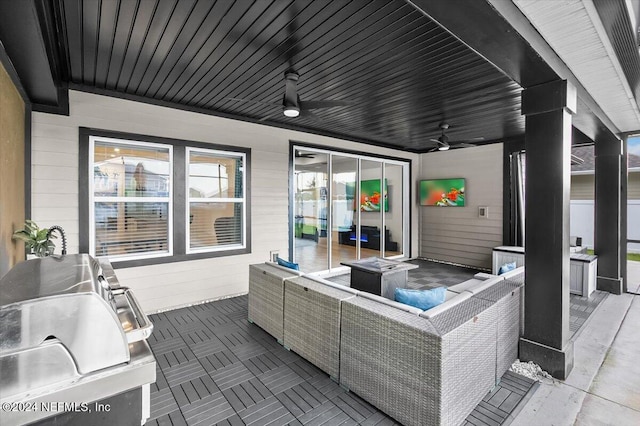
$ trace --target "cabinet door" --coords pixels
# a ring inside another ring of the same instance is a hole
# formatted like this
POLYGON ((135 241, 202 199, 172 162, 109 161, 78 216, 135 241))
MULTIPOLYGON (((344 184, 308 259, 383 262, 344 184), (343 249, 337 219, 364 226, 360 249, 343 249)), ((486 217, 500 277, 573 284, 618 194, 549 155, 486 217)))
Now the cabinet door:
POLYGON ((570 266, 570 292, 574 294, 583 295, 583 266, 582 262, 571 261, 570 266))

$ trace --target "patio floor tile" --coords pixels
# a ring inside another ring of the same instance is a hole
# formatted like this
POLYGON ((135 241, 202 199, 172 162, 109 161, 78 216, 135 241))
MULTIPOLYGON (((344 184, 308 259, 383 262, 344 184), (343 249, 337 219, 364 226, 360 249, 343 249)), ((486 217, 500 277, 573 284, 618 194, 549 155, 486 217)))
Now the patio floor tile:
MULTIPOLYGON (((334 381, 325 373, 293 352, 285 349, 259 327, 247 322, 247 295, 152 315, 150 320, 159 324, 149 342, 158 360, 157 381, 152 387, 152 402, 151 425, 214 425, 270 424, 311 425, 361 424, 366 425, 393 425, 398 423, 334 381)), ((511 415, 533 386, 535 382, 508 371, 497 387, 479 404, 465 422, 470 425, 493 425, 508 422, 511 415)), ((478 271, 447 265, 438 265, 437 282, 427 273, 415 275, 421 268, 408 272, 411 286, 420 287, 439 285, 443 282, 461 282, 473 276, 478 271)), ((577 298, 577 305, 592 309, 605 297, 596 293, 590 298, 577 298)), ((585 322, 587 311, 574 309, 583 315, 573 317, 572 332, 585 322)), ((349 274, 340 278, 348 283, 349 274)))

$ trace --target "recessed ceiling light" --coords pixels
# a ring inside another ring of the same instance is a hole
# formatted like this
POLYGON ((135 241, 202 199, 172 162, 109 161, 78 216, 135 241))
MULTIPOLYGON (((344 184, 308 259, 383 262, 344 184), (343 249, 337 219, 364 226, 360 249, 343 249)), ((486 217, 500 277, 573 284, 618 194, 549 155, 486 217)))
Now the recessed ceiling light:
POLYGON ((114 148, 115 153, 116 152, 120 152, 120 149, 118 148, 114 148))

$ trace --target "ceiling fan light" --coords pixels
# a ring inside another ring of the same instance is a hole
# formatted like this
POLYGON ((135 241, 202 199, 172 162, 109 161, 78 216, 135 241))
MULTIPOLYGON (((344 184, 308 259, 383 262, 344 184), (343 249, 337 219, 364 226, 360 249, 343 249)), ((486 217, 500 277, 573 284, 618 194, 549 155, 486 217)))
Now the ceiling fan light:
POLYGON ((300 113, 300 109, 298 107, 292 106, 286 106, 284 109, 284 115, 291 118, 298 117, 300 113))
POLYGON ((438 148, 439 151, 445 151, 449 150, 450 146, 448 145, 439 145, 438 148))

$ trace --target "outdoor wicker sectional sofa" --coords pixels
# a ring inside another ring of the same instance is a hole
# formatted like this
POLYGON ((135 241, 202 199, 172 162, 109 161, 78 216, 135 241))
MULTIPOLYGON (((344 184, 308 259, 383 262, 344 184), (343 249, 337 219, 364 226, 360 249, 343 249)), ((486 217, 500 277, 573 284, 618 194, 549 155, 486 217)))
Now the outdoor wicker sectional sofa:
POLYGON ((405 425, 459 425, 491 389, 516 358, 522 308, 523 268, 513 271, 507 277, 478 273, 474 279, 448 288, 446 302, 436 307, 425 311, 368 293, 356 291, 315 276, 293 274, 282 278, 287 271, 273 264, 251 265, 250 279, 271 274, 273 279, 250 283, 249 302, 249 319, 267 331, 264 313, 257 314, 265 305, 264 292, 256 291, 257 287, 271 286, 278 295, 283 287, 282 298, 270 297, 268 304, 283 304, 278 308, 269 307, 270 323, 276 324, 282 321, 282 340, 285 347, 294 351, 329 374, 335 380, 405 425))

